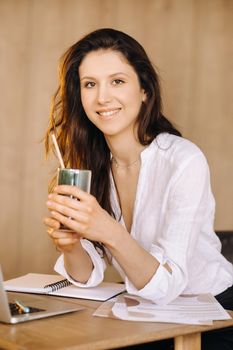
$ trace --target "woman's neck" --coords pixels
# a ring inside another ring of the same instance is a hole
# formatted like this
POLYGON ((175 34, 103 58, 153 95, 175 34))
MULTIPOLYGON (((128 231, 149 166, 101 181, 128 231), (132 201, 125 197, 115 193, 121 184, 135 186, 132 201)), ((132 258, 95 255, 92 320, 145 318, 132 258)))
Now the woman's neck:
POLYGON ((116 167, 125 167, 125 168, 133 166, 140 160, 140 155, 143 150, 146 146, 140 144, 140 143, 133 135, 132 137, 122 138, 121 139, 117 138, 107 138, 106 136, 106 141, 110 150, 111 153, 116 167))

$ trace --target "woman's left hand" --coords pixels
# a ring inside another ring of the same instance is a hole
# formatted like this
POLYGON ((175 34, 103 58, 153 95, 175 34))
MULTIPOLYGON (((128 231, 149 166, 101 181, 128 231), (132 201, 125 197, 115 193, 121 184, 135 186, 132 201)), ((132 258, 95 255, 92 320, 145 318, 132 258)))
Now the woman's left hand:
POLYGON ((47 206, 51 213, 51 216, 65 226, 78 233, 84 238, 95 241, 102 242, 103 244, 107 243, 110 238, 109 234, 112 234, 117 227, 122 229, 122 226, 113 218, 100 206, 95 197, 83 191, 76 186, 60 185, 55 188, 53 193, 49 195, 49 199, 47 203, 47 206))

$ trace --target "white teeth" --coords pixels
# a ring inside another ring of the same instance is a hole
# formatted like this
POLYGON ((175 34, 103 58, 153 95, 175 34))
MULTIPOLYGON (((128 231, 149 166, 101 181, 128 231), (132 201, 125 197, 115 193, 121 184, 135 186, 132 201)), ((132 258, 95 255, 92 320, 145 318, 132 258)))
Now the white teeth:
POLYGON ((98 114, 104 117, 108 117, 113 115, 119 111, 119 109, 115 110, 114 110, 102 112, 98 112, 98 114))

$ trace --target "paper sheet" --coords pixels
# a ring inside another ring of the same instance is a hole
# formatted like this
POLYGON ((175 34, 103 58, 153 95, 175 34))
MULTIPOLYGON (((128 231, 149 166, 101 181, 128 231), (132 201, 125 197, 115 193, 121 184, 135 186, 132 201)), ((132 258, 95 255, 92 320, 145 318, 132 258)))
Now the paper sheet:
POLYGON ((164 306, 158 305, 151 302, 140 297, 127 294, 123 294, 114 299, 103 304, 95 311, 94 316, 107 317, 112 317, 124 320, 150 322, 165 322, 170 323, 193 324, 211 325, 213 320, 222 320, 229 319, 232 317, 223 308, 211 294, 204 294, 196 296, 181 296, 169 304, 164 306))

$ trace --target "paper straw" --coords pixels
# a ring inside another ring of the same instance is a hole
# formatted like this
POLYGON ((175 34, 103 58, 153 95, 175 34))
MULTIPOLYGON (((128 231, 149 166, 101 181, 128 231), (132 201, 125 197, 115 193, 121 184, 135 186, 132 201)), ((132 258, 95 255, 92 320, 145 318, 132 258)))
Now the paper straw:
POLYGON ((65 167, 61 154, 59 147, 57 143, 57 141, 55 136, 52 132, 51 135, 51 137, 55 148, 58 159, 60 163, 61 167, 62 168, 64 169, 65 167))

